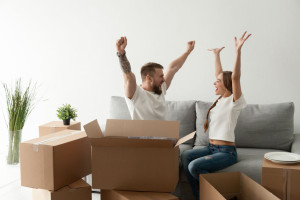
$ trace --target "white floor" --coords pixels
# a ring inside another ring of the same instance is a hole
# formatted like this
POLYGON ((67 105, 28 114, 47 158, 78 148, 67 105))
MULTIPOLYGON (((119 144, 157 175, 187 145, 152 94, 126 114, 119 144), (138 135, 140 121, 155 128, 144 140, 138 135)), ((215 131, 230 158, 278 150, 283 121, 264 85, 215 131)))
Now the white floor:
MULTIPOLYGON (((0 145, 0 194, 1 200, 31 200, 32 198, 32 193, 31 195, 32 190, 31 188, 23 187, 21 186, 20 181, 20 169, 19 165, 7 165, 6 162, 7 147, 3 145, 0 145)), ((92 200, 100 200, 100 194, 93 193, 92 196, 92 200)))

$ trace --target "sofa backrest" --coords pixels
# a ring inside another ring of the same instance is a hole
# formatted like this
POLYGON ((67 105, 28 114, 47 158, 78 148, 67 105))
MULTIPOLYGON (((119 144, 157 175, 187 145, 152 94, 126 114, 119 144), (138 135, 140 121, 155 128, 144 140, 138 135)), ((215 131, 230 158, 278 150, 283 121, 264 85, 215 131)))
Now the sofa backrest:
MULTIPOLYGON (((236 129, 235 127, 236 147, 271 149, 275 149, 289 151, 294 138, 294 105, 291 101, 287 103, 283 103, 264 105, 248 104, 246 108, 242 110, 238 119, 236 129)), ((201 145, 199 146, 207 145, 209 140, 208 139, 209 130, 204 134, 203 126, 206 118, 206 114, 208 110, 212 103, 208 102, 198 101, 196 103, 196 109, 197 123, 196 121, 197 136, 195 141, 195 145, 201 145)))
MULTIPOLYGON (((166 120, 171 121, 180 121, 180 127, 179 134, 180 138, 181 138, 192 132, 196 130, 196 114, 195 105, 196 101, 166 101, 167 105, 166 120)), ((194 143, 194 138, 193 140, 189 140, 183 144, 189 144, 193 145, 194 143)))
MULTIPOLYGON (((236 143, 237 147, 248 148, 252 148, 275 149, 289 151, 294 138, 294 105, 291 101, 287 103, 283 103, 264 105, 248 104, 246 108, 242 110, 238 119, 235 131, 236 143)), ((166 119, 170 121, 180 121, 180 137, 182 137, 193 131, 197 130, 197 135, 195 141, 190 140, 185 144, 192 144, 202 146, 208 145, 209 141, 209 129, 205 134, 203 128, 207 112, 212 103, 213 102, 195 101, 167 101, 167 114, 166 119)), ((131 119, 127 105, 124 97, 116 96, 111 96, 109 118, 114 119, 131 119)))
MULTIPOLYGON (((167 111, 166 120, 171 121, 180 121, 180 128, 179 132, 180 138, 196 130, 196 116, 195 105, 196 101, 168 101, 166 102, 167 106, 167 111)), ((124 97, 116 96, 112 96, 110 101, 109 118, 112 119, 131 119, 131 117, 124 97)), ((190 140, 185 143, 185 144, 189 144, 193 145, 194 144, 194 140, 190 140)))
POLYGON ((110 100, 109 115, 109 119, 131 119, 131 117, 124 97, 116 96, 112 96, 110 100))

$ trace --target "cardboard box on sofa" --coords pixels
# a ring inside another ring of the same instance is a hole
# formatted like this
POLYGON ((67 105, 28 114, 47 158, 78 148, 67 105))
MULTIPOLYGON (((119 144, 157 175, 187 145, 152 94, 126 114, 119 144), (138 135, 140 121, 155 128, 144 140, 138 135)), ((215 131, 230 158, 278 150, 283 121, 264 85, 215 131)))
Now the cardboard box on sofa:
POLYGON ((83 126, 92 145, 92 172, 93 176, 92 183, 93 188, 108 190, 146 191, 159 192, 173 192, 178 182, 179 170, 179 150, 178 145, 194 137, 195 132, 190 134, 184 138, 179 139, 175 147, 171 140, 151 139, 138 139, 135 137, 165 137, 177 140, 179 136, 179 122, 175 121, 141 120, 126 120, 108 119, 106 123, 105 137, 102 133, 97 120, 95 120, 83 126))
POLYGON ((169 193, 165 193, 149 192, 141 192, 127 191, 107 190, 101 190, 101 200, 179 200, 177 197, 169 193))
POLYGON ((76 122, 72 121, 71 120, 70 125, 63 125, 63 121, 52 121, 50 122, 39 126, 39 137, 47 135, 53 133, 61 131, 66 129, 77 130, 81 130, 81 124, 80 122, 76 122))
POLYGON ((296 164, 280 164, 274 163, 268 160, 264 159, 262 167, 262 186, 263 186, 274 194, 278 197, 283 200, 299 200, 300 198, 300 163, 296 164))
POLYGON ((50 191, 42 189, 33 189, 32 192, 32 199, 35 200, 91 200, 92 198, 91 190, 91 186, 84 181, 84 180, 81 179, 77 181, 56 191, 50 191))
POLYGON ((85 132, 83 131, 65 130, 60 132, 55 133, 31 140, 20 143, 20 159, 21 181, 21 186, 43 189, 55 191, 91 173, 91 147, 85 132))
POLYGON ((199 185, 200 183, 200 200, 224 200, 229 199, 235 197, 239 200, 280 200, 278 198, 266 189, 244 174, 240 172, 226 172, 222 173, 200 174, 199 185))

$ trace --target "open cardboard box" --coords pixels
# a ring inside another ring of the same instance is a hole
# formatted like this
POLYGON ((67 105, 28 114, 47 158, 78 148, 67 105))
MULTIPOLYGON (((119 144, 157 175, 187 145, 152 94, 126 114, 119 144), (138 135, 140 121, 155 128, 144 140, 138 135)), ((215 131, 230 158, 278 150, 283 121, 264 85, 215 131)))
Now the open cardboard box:
POLYGON ((281 200, 266 189, 244 174, 240 172, 225 172, 223 173, 200 174, 199 184, 200 186, 200 200, 227 200, 236 196, 238 200, 281 200))
POLYGON ((57 132, 67 129, 74 130, 81 130, 81 123, 79 122, 72 121, 71 120, 70 125, 65 125, 64 126, 63 121, 52 121, 45 124, 39 126, 39 137, 43 136, 57 132))
POLYGON ((101 200, 179 200, 177 197, 169 193, 165 193, 149 192, 138 192, 126 191, 108 190, 101 190, 101 200))
POLYGON ((274 163, 268 160, 264 159, 262 167, 262 183, 261 181, 262 186, 263 186, 274 194, 278 197, 283 200, 299 200, 300 198, 300 163, 294 164, 282 164, 274 163))
POLYGON ((146 191, 161 192, 173 192, 178 182, 179 170, 179 144, 183 143, 188 140, 194 137, 194 132, 185 137, 178 140, 179 136, 179 121, 141 120, 126 120, 108 119, 106 125, 105 136, 103 135, 98 123, 97 119, 83 126, 92 145, 92 172, 93 176, 92 183, 93 188, 108 190, 146 191), (174 139, 178 141, 175 146, 171 140, 151 139, 137 139, 136 137, 165 137, 174 139))
POLYGON ((91 147, 85 132, 83 131, 65 130, 60 132, 55 133, 31 140, 20 143, 20 159, 21 181, 21 186, 43 189, 55 191, 69 184, 74 182, 91 173, 91 147))
POLYGON ((42 189, 33 189, 32 192, 32 199, 35 200, 92 200, 91 186, 84 181, 84 180, 81 179, 77 181, 56 191, 50 191, 42 189))

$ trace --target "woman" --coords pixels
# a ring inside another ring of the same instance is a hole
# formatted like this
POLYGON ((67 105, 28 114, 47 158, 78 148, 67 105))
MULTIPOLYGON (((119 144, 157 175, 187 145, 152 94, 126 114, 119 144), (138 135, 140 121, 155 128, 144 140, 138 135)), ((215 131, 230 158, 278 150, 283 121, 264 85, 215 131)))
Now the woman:
POLYGON ((204 174, 220 170, 236 163, 237 161, 237 154, 235 146, 235 140, 234 131, 241 108, 242 109, 246 107, 246 102, 242 94, 240 83, 241 69, 241 49, 244 43, 252 34, 248 34, 245 38, 246 31, 238 41, 235 36, 235 43, 236 57, 233 72, 227 71, 223 71, 222 68, 220 58, 220 53, 224 47, 215 49, 208 49, 213 52, 215 56, 215 75, 217 79, 214 83, 216 88, 215 93, 220 96, 208 110, 207 117, 204 127, 205 133, 209 127, 209 145, 200 149, 193 149, 184 151, 181 157, 185 173, 192 187, 193 192, 196 199, 199 200, 199 174, 204 174), (210 123, 208 119, 210 116, 210 123))

